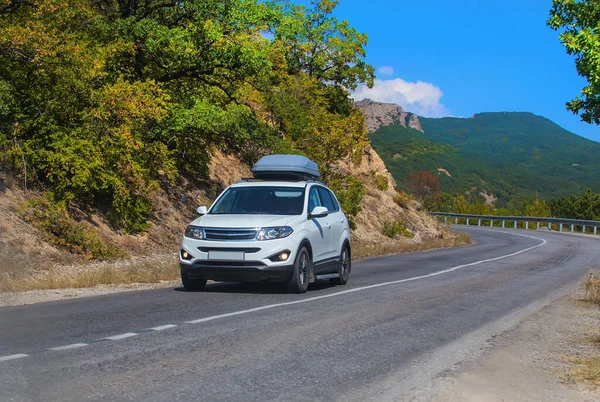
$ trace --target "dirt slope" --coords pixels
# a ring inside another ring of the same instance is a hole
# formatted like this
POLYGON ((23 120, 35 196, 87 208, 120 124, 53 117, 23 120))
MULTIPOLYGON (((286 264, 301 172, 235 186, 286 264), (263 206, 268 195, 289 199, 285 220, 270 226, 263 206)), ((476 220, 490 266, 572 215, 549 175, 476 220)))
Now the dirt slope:
POLYGON ((366 185, 366 193, 361 205, 362 209, 356 218, 357 229, 352 232, 355 240, 364 243, 370 243, 411 242, 418 243, 426 239, 437 238, 450 235, 446 228, 441 225, 426 212, 418 210, 419 204, 413 201, 408 202, 404 209, 393 200, 398 193, 394 188, 395 183, 380 157, 372 148, 368 147, 365 151, 360 165, 355 165, 349 161, 341 162, 339 167, 342 172, 359 176, 366 185), (408 230, 415 236, 411 239, 400 237, 393 240, 383 235, 382 227, 385 222, 390 222, 398 219, 405 222, 408 230), (374 179, 378 176, 385 176, 388 181, 388 189, 384 191, 378 189, 374 179))

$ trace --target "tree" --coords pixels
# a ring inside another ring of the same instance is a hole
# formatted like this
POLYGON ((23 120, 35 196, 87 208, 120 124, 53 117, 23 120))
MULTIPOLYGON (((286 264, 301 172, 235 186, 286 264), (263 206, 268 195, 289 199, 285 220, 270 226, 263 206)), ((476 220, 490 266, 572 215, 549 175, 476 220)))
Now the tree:
POLYGON ((523 216, 548 217, 552 215, 550 207, 546 201, 538 198, 537 193, 536 197, 522 202, 517 215, 523 216))
POLYGON ((430 171, 422 170, 419 172, 410 171, 408 178, 408 185, 411 192, 417 199, 423 200, 430 197, 435 198, 441 194, 441 186, 439 177, 430 171))
POLYGON ((600 220, 600 194, 594 193, 588 190, 579 194, 551 200, 549 204, 552 212, 552 216, 572 219, 595 220, 600 220))
POLYGON ((374 68, 365 61, 368 36, 364 33, 360 33, 345 20, 340 21, 332 14, 335 8, 340 2, 336 0, 311 0, 312 8, 294 5, 286 2, 272 1, 272 6, 282 12, 273 30, 275 40, 283 45, 288 73, 292 75, 303 72, 323 85, 325 95, 329 102, 328 106, 332 112, 350 113, 352 106, 348 90, 354 90, 361 83, 372 87, 374 79, 374 68))
POLYGON ((228 0, 192 0, 184 2, 155 0, 140 2, 116 0, 4 0, 0 8, 0 108, 0 159, 17 171, 27 171, 29 179, 47 187, 53 200, 98 205, 107 208, 116 226, 134 233, 144 229, 152 207, 148 196, 158 184, 157 178, 173 178, 177 172, 197 179, 206 175, 210 152, 217 147, 240 151, 259 135, 269 135, 269 129, 246 101, 244 91, 249 82, 272 71, 268 56, 269 42, 260 35, 277 12, 258 1, 228 0))
POLYGON ((286 143, 289 149, 295 149, 318 163, 323 177, 327 181, 331 166, 341 159, 351 156, 362 156, 363 151, 368 142, 367 133, 365 129, 364 115, 355 108, 348 115, 333 113, 328 110, 328 104, 324 89, 316 79, 303 72, 285 77, 274 89, 264 93, 262 102, 266 107, 280 136, 286 143))
POLYGON ((587 80, 588 84, 581 90, 581 97, 577 96, 566 104, 567 109, 580 116, 582 120, 588 123, 600 124, 600 3, 596 0, 553 0, 553 4, 547 24, 553 29, 560 32, 559 39, 570 55, 574 55, 577 72, 587 80))
MULTIPOLYGON (((361 83, 372 85, 373 68, 364 61, 367 36, 332 15, 337 1, 325 0, 314 2, 312 8, 290 5, 287 1, 239 0, 142 0, 0 0, 0 163, 46 191, 54 203, 101 207, 116 226, 130 232, 144 231, 152 211, 150 195, 160 184, 181 174, 193 179, 205 179, 211 153, 216 149, 236 152, 250 163, 264 153, 282 151, 303 153, 320 163, 326 179, 334 162, 349 155, 360 155, 367 141, 363 115, 352 108, 348 90, 361 83)), ((341 186, 358 189, 350 180, 341 186)), ((361 191, 353 191, 351 199, 355 202, 361 191)))

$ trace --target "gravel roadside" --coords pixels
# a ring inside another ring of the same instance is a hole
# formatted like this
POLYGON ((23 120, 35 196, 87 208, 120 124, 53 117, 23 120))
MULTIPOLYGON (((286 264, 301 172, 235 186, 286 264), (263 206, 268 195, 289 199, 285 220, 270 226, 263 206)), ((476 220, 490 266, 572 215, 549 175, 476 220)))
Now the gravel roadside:
POLYGON ((448 374, 437 384, 438 391, 432 399, 437 402, 514 401, 600 401, 600 390, 590 385, 575 382, 568 374, 568 370, 573 366, 567 359, 575 357, 592 357, 600 354, 597 348, 589 340, 591 336, 598 335, 600 324, 598 308, 578 301, 581 295, 577 292, 556 300, 523 322, 518 327, 499 336, 491 341, 492 347, 481 357, 475 361, 463 364, 457 371, 448 374))

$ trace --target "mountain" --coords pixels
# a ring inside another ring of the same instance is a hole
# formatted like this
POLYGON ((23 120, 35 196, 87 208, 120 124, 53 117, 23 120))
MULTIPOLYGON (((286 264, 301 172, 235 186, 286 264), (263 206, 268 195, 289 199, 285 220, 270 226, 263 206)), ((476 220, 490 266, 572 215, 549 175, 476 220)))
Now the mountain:
MULTIPOLYGON (((404 186, 410 171, 431 170, 439 175, 443 192, 478 194, 489 201, 498 200, 497 204, 502 205, 539 194, 543 198, 561 197, 589 189, 600 192, 600 144, 573 134, 544 117, 524 112, 479 113, 469 118, 413 118, 413 126, 419 126, 421 130, 413 128, 388 114, 386 119, 378 120, 392 123, 378 125, 370 134, 372 146, 381 157, 399 185, 404 186)), ((376 116, 389 110, 395 110, 395 115, 402 115, 398 111, 399 106, 368 101, 369 109, 357 104, 366 114, 369 122, 369 114, 376 116)))
POLYGON ((401 106, 394 104, 377 102, 367 98, 360 101, 355 102, 355 106, 365 113, 367 130, 369 132, 374 132, 380 127, 396 123, 404 127, 407 127, 415 129, 419 131, 423 131, 420 125, 418 116, 411 113, 405 112, 401 106))

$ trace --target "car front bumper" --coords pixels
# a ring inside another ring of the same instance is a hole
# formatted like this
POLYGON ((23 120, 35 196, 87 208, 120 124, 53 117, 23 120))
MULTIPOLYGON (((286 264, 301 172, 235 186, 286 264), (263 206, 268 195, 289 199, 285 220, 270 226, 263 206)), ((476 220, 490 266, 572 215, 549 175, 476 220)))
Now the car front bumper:
POLYGON ((218 281, 285 281, 291 277, 298 246, 296 241, 290 237, 266 241, 245 241, 237 242, 196 240, 184 237, 179 255, 181 272, 190 279, 204 279, 218 281), (244 258, 239 260, 233 260, 211 259, 209 253, 216 251, 233 251, 244 251, 244 258), (288 259, 284 261, 274 261, 270 258, 282 252, 288 253, 288 259), (184 259, 182 254, 185 250, 190 256, 188 260, 184 259))
POLYGON ((180 263, 180 267, 182 275, 186 275, 188 279, 204 279, 218 281, 246 281, 251 282, 264 281, 279 282, 288 280, 292 274, 294 268, 292 264, 288 265, 268 266, 256 261, 231 261, 226 262, 220 261, 197 261, 191 264, 185 263, 180 263))

